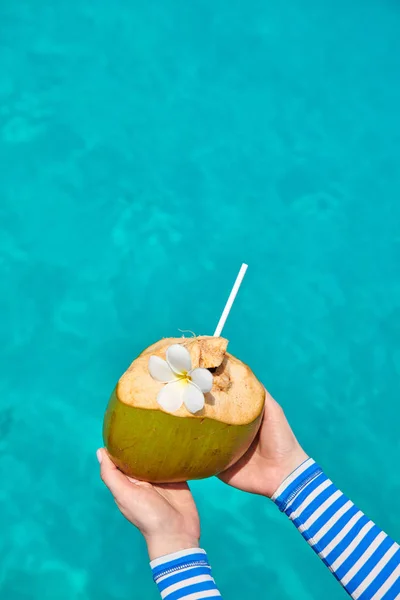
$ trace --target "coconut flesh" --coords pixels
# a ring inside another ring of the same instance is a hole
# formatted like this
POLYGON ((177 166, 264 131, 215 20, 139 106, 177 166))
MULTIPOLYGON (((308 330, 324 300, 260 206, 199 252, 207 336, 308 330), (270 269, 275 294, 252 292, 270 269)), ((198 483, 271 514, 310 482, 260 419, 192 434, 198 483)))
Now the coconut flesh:
POLYGON ((250 446, 260 426, 264 406, 265 390, 248 366, 227 352, 228 341, 220 337, 201 336, 192 338, 165 338, 144 350, 121 377, 112 395, 105 415, 103 433, 105 445, 112 459, 121 471, 134 478, 155 483, 177 482, 208 477, 218 474, 239 460, 250 446), (174 414, 165 412, 157 402, 157 396, 164 384, 153 379, 149 372, 148 364, 150 356, 157 356, 165 360, 167 349, 174 344, 181 344, 190 352, 193 369, 198 367, 209 369, 214 377, 211 391, 205 394, 205 407, 192 415, 183 404, 174 414))

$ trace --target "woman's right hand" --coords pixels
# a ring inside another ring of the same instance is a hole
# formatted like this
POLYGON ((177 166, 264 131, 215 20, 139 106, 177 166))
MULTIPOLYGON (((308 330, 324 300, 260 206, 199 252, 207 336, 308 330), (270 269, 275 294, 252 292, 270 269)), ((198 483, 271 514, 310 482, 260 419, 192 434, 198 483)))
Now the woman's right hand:
POLYGON ((293 433, 281 407, 266 390, 265 408, 263 420, 258 435, 249 449, 239 462, 220 474, 219 478, 224 482, 240 490, 271 497, 286 477, 296 469, 308 457, 299 444, 293 433))

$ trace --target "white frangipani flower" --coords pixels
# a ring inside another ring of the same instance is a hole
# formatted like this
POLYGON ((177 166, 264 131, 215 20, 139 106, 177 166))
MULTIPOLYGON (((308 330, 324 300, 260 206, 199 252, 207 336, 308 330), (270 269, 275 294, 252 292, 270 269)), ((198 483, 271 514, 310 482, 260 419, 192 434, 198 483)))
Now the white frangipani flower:
POLYGON ((151 356, 149 360, 148 366, 150 374, 155 380, 166 384, 160 391, 157 397, 157 401, 164 410, 168 412, 175 412, 184 404, 189 412, 196 413, 204 407, 205 401, 204 394, 211 391, 213 383, 213 377, 210 371, 204 368, 197 368, 192 370, 192 365, 189 351, 183 346, 179 344, 174 344, 167 349, 166 356, 166 361, 156 356, 151 356))

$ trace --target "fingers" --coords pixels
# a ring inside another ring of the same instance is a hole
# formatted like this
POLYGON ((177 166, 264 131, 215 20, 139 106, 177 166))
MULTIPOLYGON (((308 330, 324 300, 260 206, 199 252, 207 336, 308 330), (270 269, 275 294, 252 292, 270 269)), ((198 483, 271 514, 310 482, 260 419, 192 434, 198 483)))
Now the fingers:
POLYGON ((187 493, 191 493, 187 482, 175 482, 171 483, 165 483, 155 484, 155 487, 162 489, 168 490, 168 491, 180 493, 180 492, 187 493))
POLYGON ((127 479, 118 469, 111 460, 103 447, 97 451, 97 457, 99 461, 101 478, 116 499, 124 494, 130 485, 127 479))
POLYGON ((180 483, 174 483, 156 484, 153 486, 155 490, 173 506, 177 508, 186 504, 194 502, 192 494, 188 485, 185 481, 180 483))

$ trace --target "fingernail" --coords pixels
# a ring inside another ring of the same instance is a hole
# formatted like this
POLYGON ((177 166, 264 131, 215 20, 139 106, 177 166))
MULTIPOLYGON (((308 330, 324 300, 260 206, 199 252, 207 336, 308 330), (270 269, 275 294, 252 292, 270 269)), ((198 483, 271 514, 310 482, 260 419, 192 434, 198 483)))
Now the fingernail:
POLYGON ((101 464, 103 458, 101 449, 98 449, 96 453, 97 458, 99 463, 101 464))

